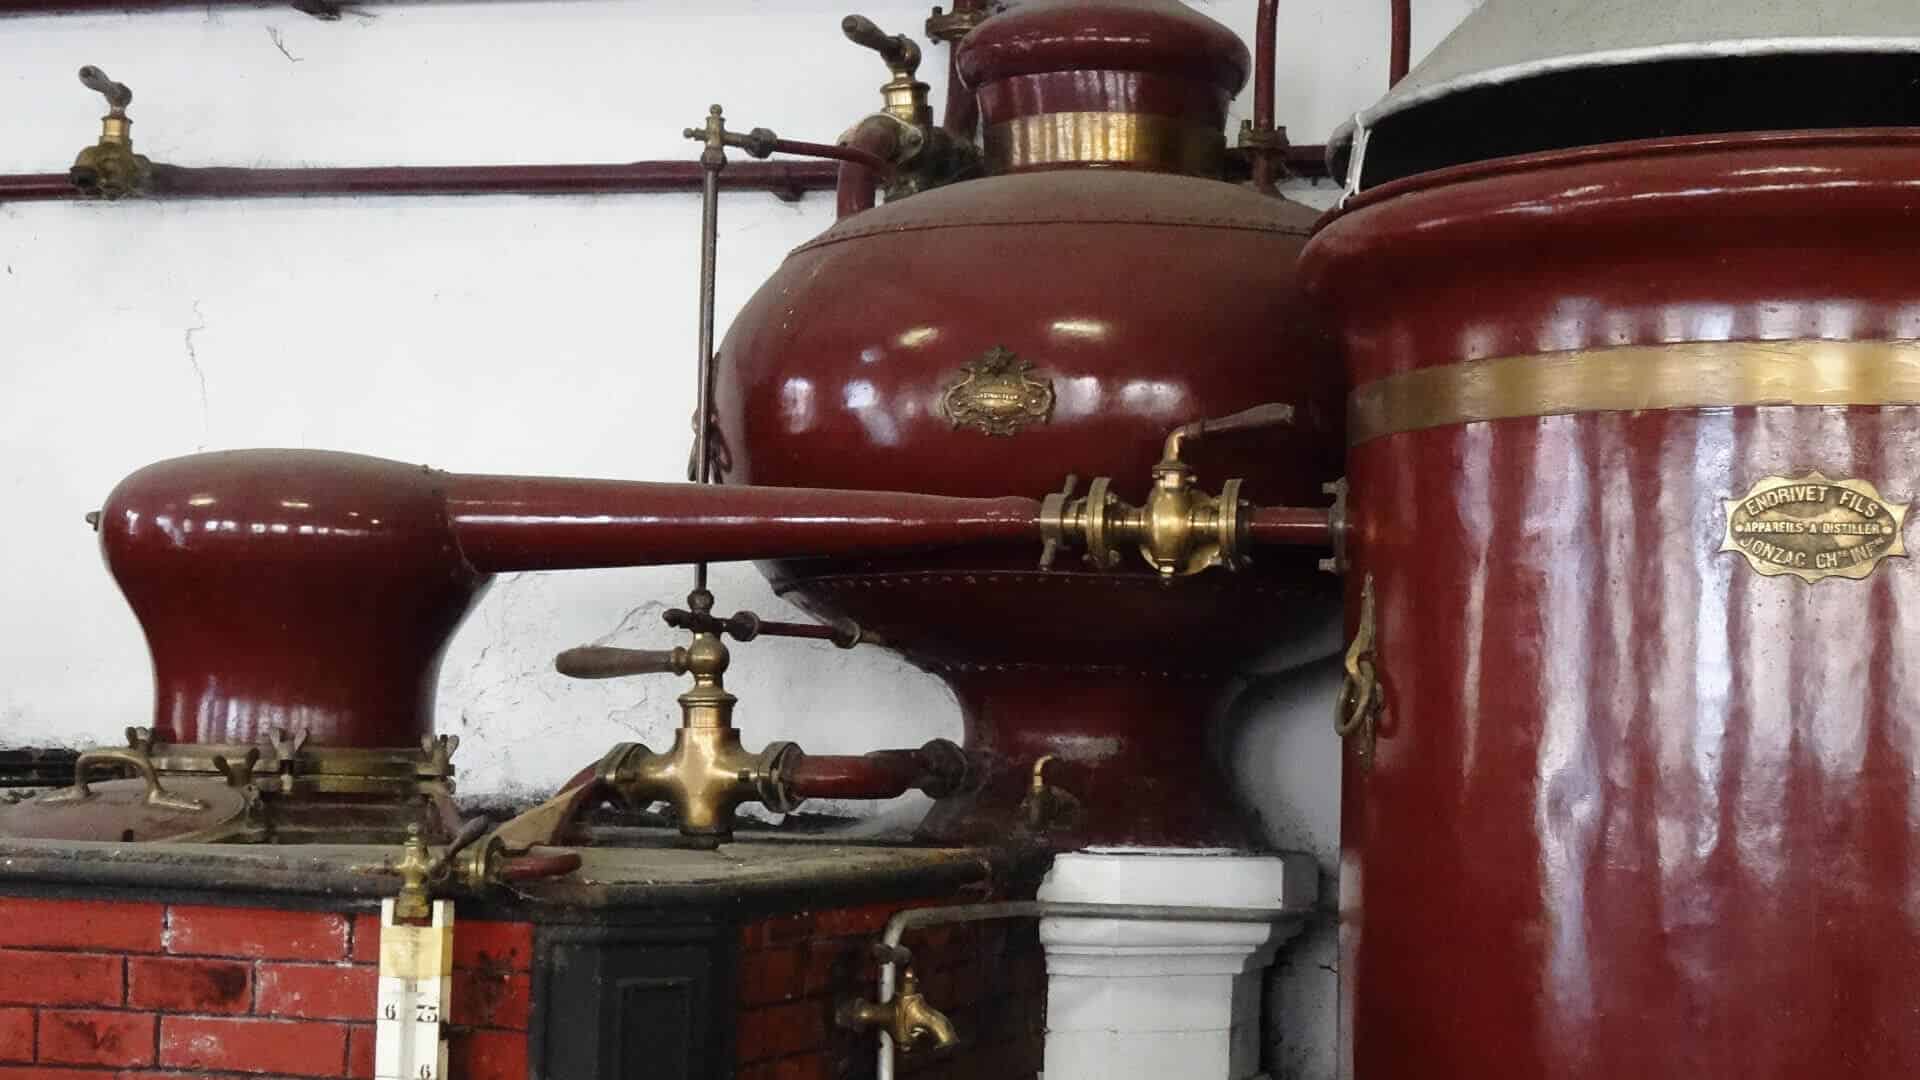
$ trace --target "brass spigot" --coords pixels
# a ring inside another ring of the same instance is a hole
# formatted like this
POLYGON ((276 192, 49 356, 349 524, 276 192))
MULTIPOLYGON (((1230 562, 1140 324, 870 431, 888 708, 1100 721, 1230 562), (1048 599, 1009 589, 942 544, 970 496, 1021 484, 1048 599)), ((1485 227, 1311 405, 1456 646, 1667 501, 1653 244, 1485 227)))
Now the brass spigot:
POLYGON ((79 68, 78 76, 82 84, 104 96, 110 111, 101 121, 102 127, 99 142, 80 151, 69 173, 71 182, 84 194, 111 200, 146 193, 151 189, 152 167, 148 158, 133 152, 130 132, 131 122, 125 112, 132 99, 131 90, 124 84, 112 81, 100 68, 90 65, 79 68))
POLYGON ((917 976, 910 965, 902 968, 900 989, 891 1001, 882 1004, 859 999, 844 1000, 836 1009, 836 1023, 843 1028, 857 1031, 877 1028, 887 1032, 900 1052, 909 1053, 916 1049, 922 1039, 929 1039, 935 1049, 950 1047, 958 1042, 958 1036, 950 1020, 927 1002, 919 988, 917 976))
POLYGON ((884 112, 907 124, 925 128, 934 122, 929 100, 930 86, 917 80, 917 71, 922 59, 922 52, 918 44, 904 35, 888 35, 869 19, 856 13, 842 19, 842 31, 850 41, 877 52, 892 76, 881 88, 884 112))
POLYGON ((1240 497, 1241 479, 1226 480, 1217 496, 1206 494, 1183 459, 1185 445, 1206 435, 1292 423, 1292 406, 1276 403, 1251 408, 1227 417, 1193 422, 1174 429, 1165 440, 1162 458, 1151 470, 1152 486, 1144 505, 1131 506, 1112 493, 1110 477, 1094 478, 1085 497, 1074 499, 1072 477, 1064 489, 1043 498, 1040 520, 1043 543, 1041 569, 1049 569, 1061 545, 1083 546, 1088 564, 1103 571, 1120 565, 1125 547, 1134 546, 1165 582, 1218 566, 1236 570, 1245 565, 1247 503, 1240 497))
POLYGON ((395 921, 419 922, 431 917, 431 898, 430 885, 434 864, 418 825, 410 825, 400 861, 394 868, 401 878, 401 887, 395 902, 395 921))
MULTIPOLYGON (((674 807, 682 835, 706 847, 731 840, 734 813, 743 802, 758 801, 776 813, 790 812, 798 806, 782 777, 783 765, 798 749, 792 742, 774 742, 758 753, 746 752, 731 716, 738 699, 725 689, 723 677, 731 659, 721 635, 730 622, 712 615, 713 596, 704 589, 689 595, 689 609, 666 613, 669 624, 694 632, 688 647, 646 656, 661 657, 650 670, 684 672, 692 676, 694 685, 678 698, 683 719, 670 750, 658 754, 638 742, 618 744, 603 758, 596 771, 600 779, 629 804, 668 803, 674 807)), ((637 673, 631 665, 622 674, 637 673)))

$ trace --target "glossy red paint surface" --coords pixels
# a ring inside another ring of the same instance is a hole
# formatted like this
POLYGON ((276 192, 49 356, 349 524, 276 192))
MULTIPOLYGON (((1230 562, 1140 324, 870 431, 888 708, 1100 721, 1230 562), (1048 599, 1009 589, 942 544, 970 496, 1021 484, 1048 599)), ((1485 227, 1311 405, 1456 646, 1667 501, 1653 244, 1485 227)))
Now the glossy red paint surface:
POLYGON ((1004 78, 1058 72, 1140 71, 1172 75, 1210 83, 1233 95, 1246 83, 1252 60, 1245 44, 1228 28, 1178 0, 1031 0, 984 21, 959 45, 959 67, 968 84, 977 87, 1004 78))
MULTIPOLYGON (((1340 426, 1337 381, 1304 330, 1291 265, 1313 213, 1218 181, 1110 170, 1066 170, 998 177, 935 190, 848 219, 794 253, 742 312, 720 350, 717 399, 730 483, 909 490, 964 496, 1057 491, 1067 474, 1111 476, 1120 495, 1139 502, 1167 432, 1182 423, 1276 400, 1296 405, 1295 427, 1220 437, 1194 446, 1192 459, 1207 486, 1244 475, 1247 498, 1267 504, 1324 505, 1318 484, 1338 473, 1340 426), (941 412, 941 397, 968 364, 997 346, 1014 351, 1055 394, 1049 417, 1007 436, 956 425, 941 412)), ((1204 750, 1203 719, 1239 669, 1330 598, 1336 583, 1316 570, 1314 551, 1261 552, 1254 571, 1161 584, 1142 568, 1092 574, 1066 556, 1052 573, 1036 572, 1033 550, 769 566, 780 591, 817 612, 850 616, 955 688, 967 717, 969 749, 987 748, 1000 762, 985 792, 968 802, 943 802, 926 824, 932 837, 1004 835, 1016 820, 1034 758, 1054 752, 1088 812, 1060 842, 1240 843, 1246 833, 1204 750)))
POLYGON ((275 730, 306 731, 315 746, 412 747, 430 733, 440 654, 487 579, 461 559, 447 531, 435 474, 416 466, 352 455, 291 451, 253 451, 193 456, 149 465, 118 484, 103 506, 99 537, 108 565, 144 629, 155 671, 155 732, 166 741, 251 743, 275 730))
POLYGON ((447 642, 491 573, 878 551, 922 551, 965 543, 1035 550, 1037 505, 1030 499, 969 500, 888 493, 701 487, 696 485, 452 474, 359 455, 311 451, 254 450, 205 454, 156 463, 129 476, 106 500, 99 529, 106 561, 144 629, 157 675, 154 728, 166 741, 246 743, 278 729, 308 733, 314 746, 410 747, 430 733, 439 660, 447 642))
MULTIPOLYGON (((1349 633, 1362 581, 1371 575, 1377 614, 1376 659, 1387 704, 1370 767, 1347 755, 1342 833, 1343 1035, 1355 1080, 1426 1077, 1591 1080, 1628 1076, 1905 1078, 1920 1070, 1920 741, 1913 724, 1920 657, 1910 646, 1920 584, 1912 559, 1889 559, 1866 581, 1763 578, 1722 546, 1726 501, 1769 473, 1868 478, 1897 503, 1920 497, 1920 414, 1913 408, 1767 406, 1570 415, 1440 427, 1369 440, 1350 452, 1349 633)), ((1911 133, 1887 132, 1623 147, 1476 167, 1407 183, 1329 222, 1302 266, 1357 383, 1402 370, 1498 355, 1691 341, 1909 338, 1919 333, 1920 156, 1911 133)))

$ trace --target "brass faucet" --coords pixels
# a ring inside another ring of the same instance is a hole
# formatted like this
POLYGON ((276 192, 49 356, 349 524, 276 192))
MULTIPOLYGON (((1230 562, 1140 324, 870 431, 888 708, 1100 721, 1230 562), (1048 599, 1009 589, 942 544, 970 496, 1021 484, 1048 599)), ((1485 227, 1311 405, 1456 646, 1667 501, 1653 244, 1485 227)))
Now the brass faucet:
POLYGON ((637 674, 649 671, 691 674, 694 686, 678 697, 683 719, 670 750, 658 754, 638 742, 618 744, 602 759, 596 774, 627 803, 643 805, 661 800, 674 806, 682 835, 707 847, 731 840, 733 815, 742 802, 758 801, 780 814, 798 807, 782 778, 782 767, 798 749, 792 742, 774 742, 758 753, 747 752, 731 719, 737 699, 725 689, 723 678, 731 659, 721 636, 728 622, 712 615, 713 596, 704 589, 689 595, 689 610, 668 612, 668 623, 694 631, 689 646, 651 655, 658 658, 651 667, 628 666, 620 674, 637 674))
POLYGON ((890 79, 881 86, 882 111, 867 118, 854 131, 869 124, 882 123, 894 129, 893 173, 886 187, 886 198, 892 200, 983 174, 982 157, 975 143, 936 124, 929 100, 930 86, 916 78, 924 54, 918 44, 904 34, 887 34, 864 15, 846 15, 840 26, 848 40, 876 52, 889 69, 890 79))
POLYGON ((1175 429, 1166 437, 1161 460, 1151 469, 1152 487, 1143 506, 1129 505, 1110 492, 1110 477, 1095 478, 1083 498, 1073 499, 1074 478, 1070 478, 1062 491, 1045 496, 1041 509, 1042 569, 1048 568, 1064 543, 1086 548, 1086 560, 1097 569, 1112 569, 1121 563, 1125 546, 1136 546, 1142 557, 1167 581, 1218 566, 1234 569, 1244 566, 1246 503, 1240 498, 1241 479, 1227 479, 1217 497, 1199 489, 1193 470, 1183 460, 1184 446, 1204 435, 1290 424, 1294 415, 1291 406, 1278 403, 1254 407, 1226 417, 1193 422, 1175 429))
POLYGON ((877 1028, 887 1032, 900 1052, 911 1053, 923 1038, 930 1040, 935 1049, 950 1047, 958 1042, 958 1036, 950 1020, 927 1002, 919 989, 917 976, 910 965, 902 968, 900 991, 888 1002, 883 1004, 857 999, 843 1001, 836 1009, 836 1023, 841 1027, 856 1031, 877 1028))
POLYGON ((102 120, 101 134, 97 143, 82 150, 68 173, 71 181, 82 193, 111 200, 131 195, 142 195, 151 189, 152 167, 147 158, 133 152, 130 132, 131 122, 125 112, 132 99, 132 92, 125 84, 114 82, 98 67, 87 65, 78 70, 81 83, 104 96, 110 110, 102 120))

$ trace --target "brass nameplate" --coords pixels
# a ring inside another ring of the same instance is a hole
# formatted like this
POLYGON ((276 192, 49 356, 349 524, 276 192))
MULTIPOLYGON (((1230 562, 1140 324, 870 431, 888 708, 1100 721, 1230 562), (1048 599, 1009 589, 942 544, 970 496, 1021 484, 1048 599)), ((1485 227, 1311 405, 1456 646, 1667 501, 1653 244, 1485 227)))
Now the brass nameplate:
POLYGON ((1741 553, 1755 571, 1768 576, 1791 574, 1810 582, 1829 577, 1864 579, 1887 557, 1906 557, 1902 532, 1909 505, 1889 503, 1870 482, 1857 479, 1830 480, 1815 470, 1802 477, 1764 476, 1743 497, 1726 501, 1727 523, 1722 550, 1741 553))
POLYGON ((1011 436, 1032 423, 1044 423, 1049 419, 1056 399, 1051 381, 1032 376, 1033 365, 1004 347, 995 347, 975 360, 968 362, 943 391, 939 407, 954 428, 969 426, 989 435, 1011 436))

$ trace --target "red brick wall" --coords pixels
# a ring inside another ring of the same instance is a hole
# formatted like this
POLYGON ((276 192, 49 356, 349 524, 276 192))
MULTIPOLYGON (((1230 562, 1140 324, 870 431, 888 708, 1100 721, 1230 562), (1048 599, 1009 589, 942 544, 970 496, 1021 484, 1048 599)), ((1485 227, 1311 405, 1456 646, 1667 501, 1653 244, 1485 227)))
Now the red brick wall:
MULTIPOLYGON (((246 908, 0 897, 0 1080, 156 1080, 192 1077, 371 1077, 379 930, 377 916, 246 908)), ((525 1080, 532 927, 523 923, 456 922, 451 1065, 461 1080, 525 1080)))
MULTIPOLYGON (((924 904, 897 902, 780 916, 742 927, 737 1050, 738 1080, 847 1080, 873 1076, 877 1035, 839 1030, 832 1021, 836 1003, 845 995, 874 996, 877 972, 869 950, 893 912, 924 904)), ((953 1021, 962 1044, 945 1052, 923 1049, 897 1058, 899 1075, 934 1080, 1028 1080, 1039 1071, 1044 1031, 1045 982, 1044 959, 1033 919, 929 928, 909 934, 904 944, 912 951, 923 994, 953 1021)))

